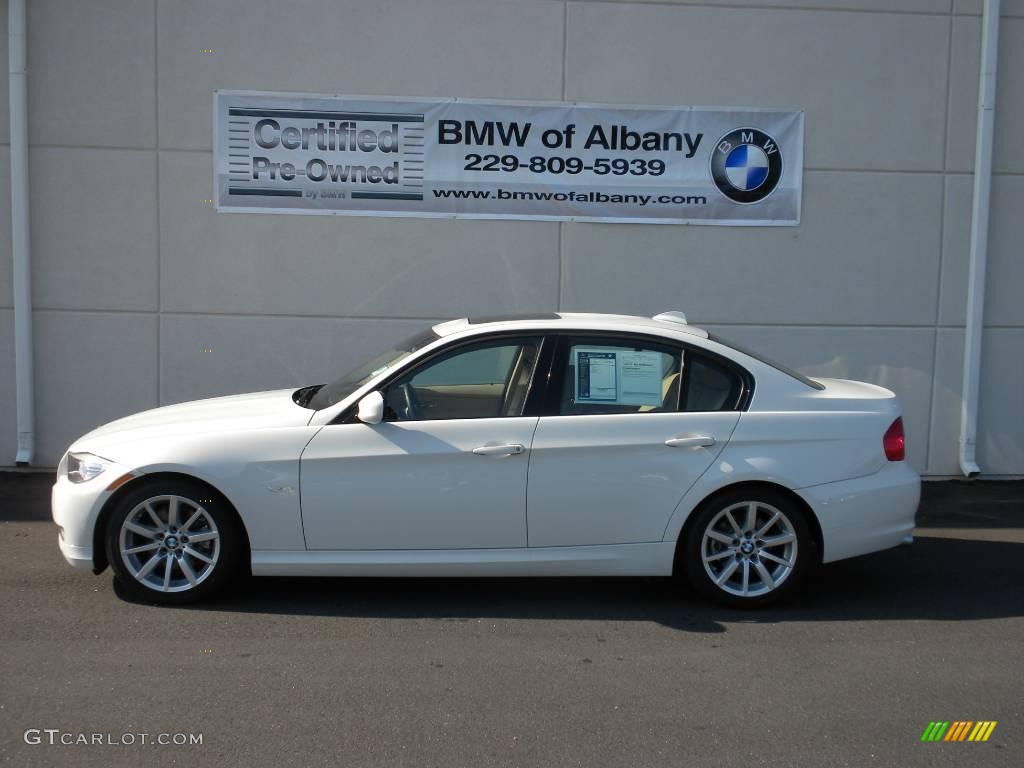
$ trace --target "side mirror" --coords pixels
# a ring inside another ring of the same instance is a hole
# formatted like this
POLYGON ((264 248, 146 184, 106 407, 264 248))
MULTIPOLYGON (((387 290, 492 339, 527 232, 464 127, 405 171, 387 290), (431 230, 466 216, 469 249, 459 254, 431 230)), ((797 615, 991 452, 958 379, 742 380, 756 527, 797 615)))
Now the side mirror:
POLYGON ((361 422, 372 425, 378 424, 382 422, 384 413, 384 399, 379 391, 373 391, 362 398, 358 404, 357 417, 361 422))

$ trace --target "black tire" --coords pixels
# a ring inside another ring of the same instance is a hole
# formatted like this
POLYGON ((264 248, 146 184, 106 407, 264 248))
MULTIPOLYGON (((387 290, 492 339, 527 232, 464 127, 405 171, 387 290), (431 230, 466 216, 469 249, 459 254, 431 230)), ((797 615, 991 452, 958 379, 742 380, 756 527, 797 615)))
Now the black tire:
POLYGON ((198 482, 178 478, 143 482, 120 498, 108 519, 104 536, 107 555, 120 593, 131 599, 165 605, 178 605, 205 599, 221 589, 242 571, 245 538, 234 512, 224 498, 198 482), (166 536, 179 526, 171 526, 170 497, 177 497, 176 508, 178 525, 183 525, 199 510, 203 511, 192 528, 194 539, 205 538, 202 543, 188 541, 189 531, 181 530, 181 536, 168 540, 166 536), (147 552, 121 555, 122 533, 129 516, 135 525, 145 522, 145 528, 160 534, 155 538, 128 530, 124 533, 126 549, 147 548, 147 552), (169 592, 150 583, 156 574, 163 574, 167 557, 174 557, 170 570, 169 592), (148 500, 156 518, 140 507, 148 500), (140 578, 135 575, 148 567, 149 571, 140 578), (150 557, 163 558, 154 564, 149 563, 150 557), (213 560, 212 565, 203 561, 201 557, 213 560), (165 528, 156 527, 161 520, 165 528), (177 548, 167 549, 172 542, 177 548))
POLYGON ((804 509, 780 492, 762 488, 748 489, 739 488, 715 496, 696 510, 680 550, 677 572, 681 569, 694 589, 703 596, 723 605, 736 608, 756 608, 784 600, 795 592, 808 572, 817 563, 817 554, 804 509), (764 527, 777 511, 781 517, 758 538, 755 534, 764 527), (748 526, 746 516, 751 502, 755 505, 754 526, 748 526), (730 544, 713 538, 715 534, 730 536, 730 544), (792 534, 792 546, 772 543, 786 540, 792 534), (757 564, 769 575, 770 582, 763 579, 757 564), (705 546, 712 561, 704 562, 705 546), (745 568, 749 581, 743 582, 745 568), (743 594, 745 585, 750 594, 743 594), (783 562, 791 564, 787 570, 783 562))

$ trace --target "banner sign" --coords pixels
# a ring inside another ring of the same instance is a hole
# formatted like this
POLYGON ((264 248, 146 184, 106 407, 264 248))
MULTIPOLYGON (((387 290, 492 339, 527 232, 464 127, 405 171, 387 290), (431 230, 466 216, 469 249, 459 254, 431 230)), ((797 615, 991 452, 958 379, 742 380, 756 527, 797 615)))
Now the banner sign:
POLYGON ((218 211, 437 217, 495 218, 735 225, 792 225, 799 224, 803 157, 803 112, 788 110, 745 108, 638 107, 461 99, 407 99, 217 91, 214 104, 215 197, 218 211))

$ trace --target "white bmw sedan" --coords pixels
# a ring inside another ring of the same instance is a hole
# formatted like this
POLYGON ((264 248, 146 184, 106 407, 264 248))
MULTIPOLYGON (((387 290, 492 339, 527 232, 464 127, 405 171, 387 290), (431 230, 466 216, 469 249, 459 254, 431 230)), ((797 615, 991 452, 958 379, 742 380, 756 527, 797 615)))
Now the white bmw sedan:
POLYGON ((680 312, 650 318, 592 314, 558 314, 454 320, 434 326, 326 385, 217 398, 159 408, 112 422, 78 439, 60 462, 51 502, 61 550, 70 564, 101 572, 109 565, 127 593, 157 603, 180 603, 207 597, 236 575, 439 576, 684 576, 700 593, 733 606, 760 606, 792 592, 815 565, 892 547, 910 540, 919 496, 919 477, 904 461, 904 438, 899 406, 892 392, 864 382, 807 378, 688 324, 680 312))

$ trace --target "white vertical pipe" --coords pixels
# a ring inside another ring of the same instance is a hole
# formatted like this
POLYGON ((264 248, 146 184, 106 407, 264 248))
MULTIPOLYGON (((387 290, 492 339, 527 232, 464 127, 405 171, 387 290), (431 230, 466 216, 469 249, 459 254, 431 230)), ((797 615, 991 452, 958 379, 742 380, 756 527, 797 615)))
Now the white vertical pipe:
POLYGON ((1000 16, 1000 0, 985 0, 982 22, 982 38, 972 216, 967 294, 967 306, 963 368, 959 462, 962 473, 967 476, 977 475, 980 471, 975 459, 980 369, 985 296, 991 181, 997 74, 998 37, 1000 16))
POLYGON ((9 0, 9 80, 11 211, 13 271, 17 434, 16 464, 31 464, 34 453, 33 365, 29 197, 27 106, 27 73, 26 0, 9 0))

